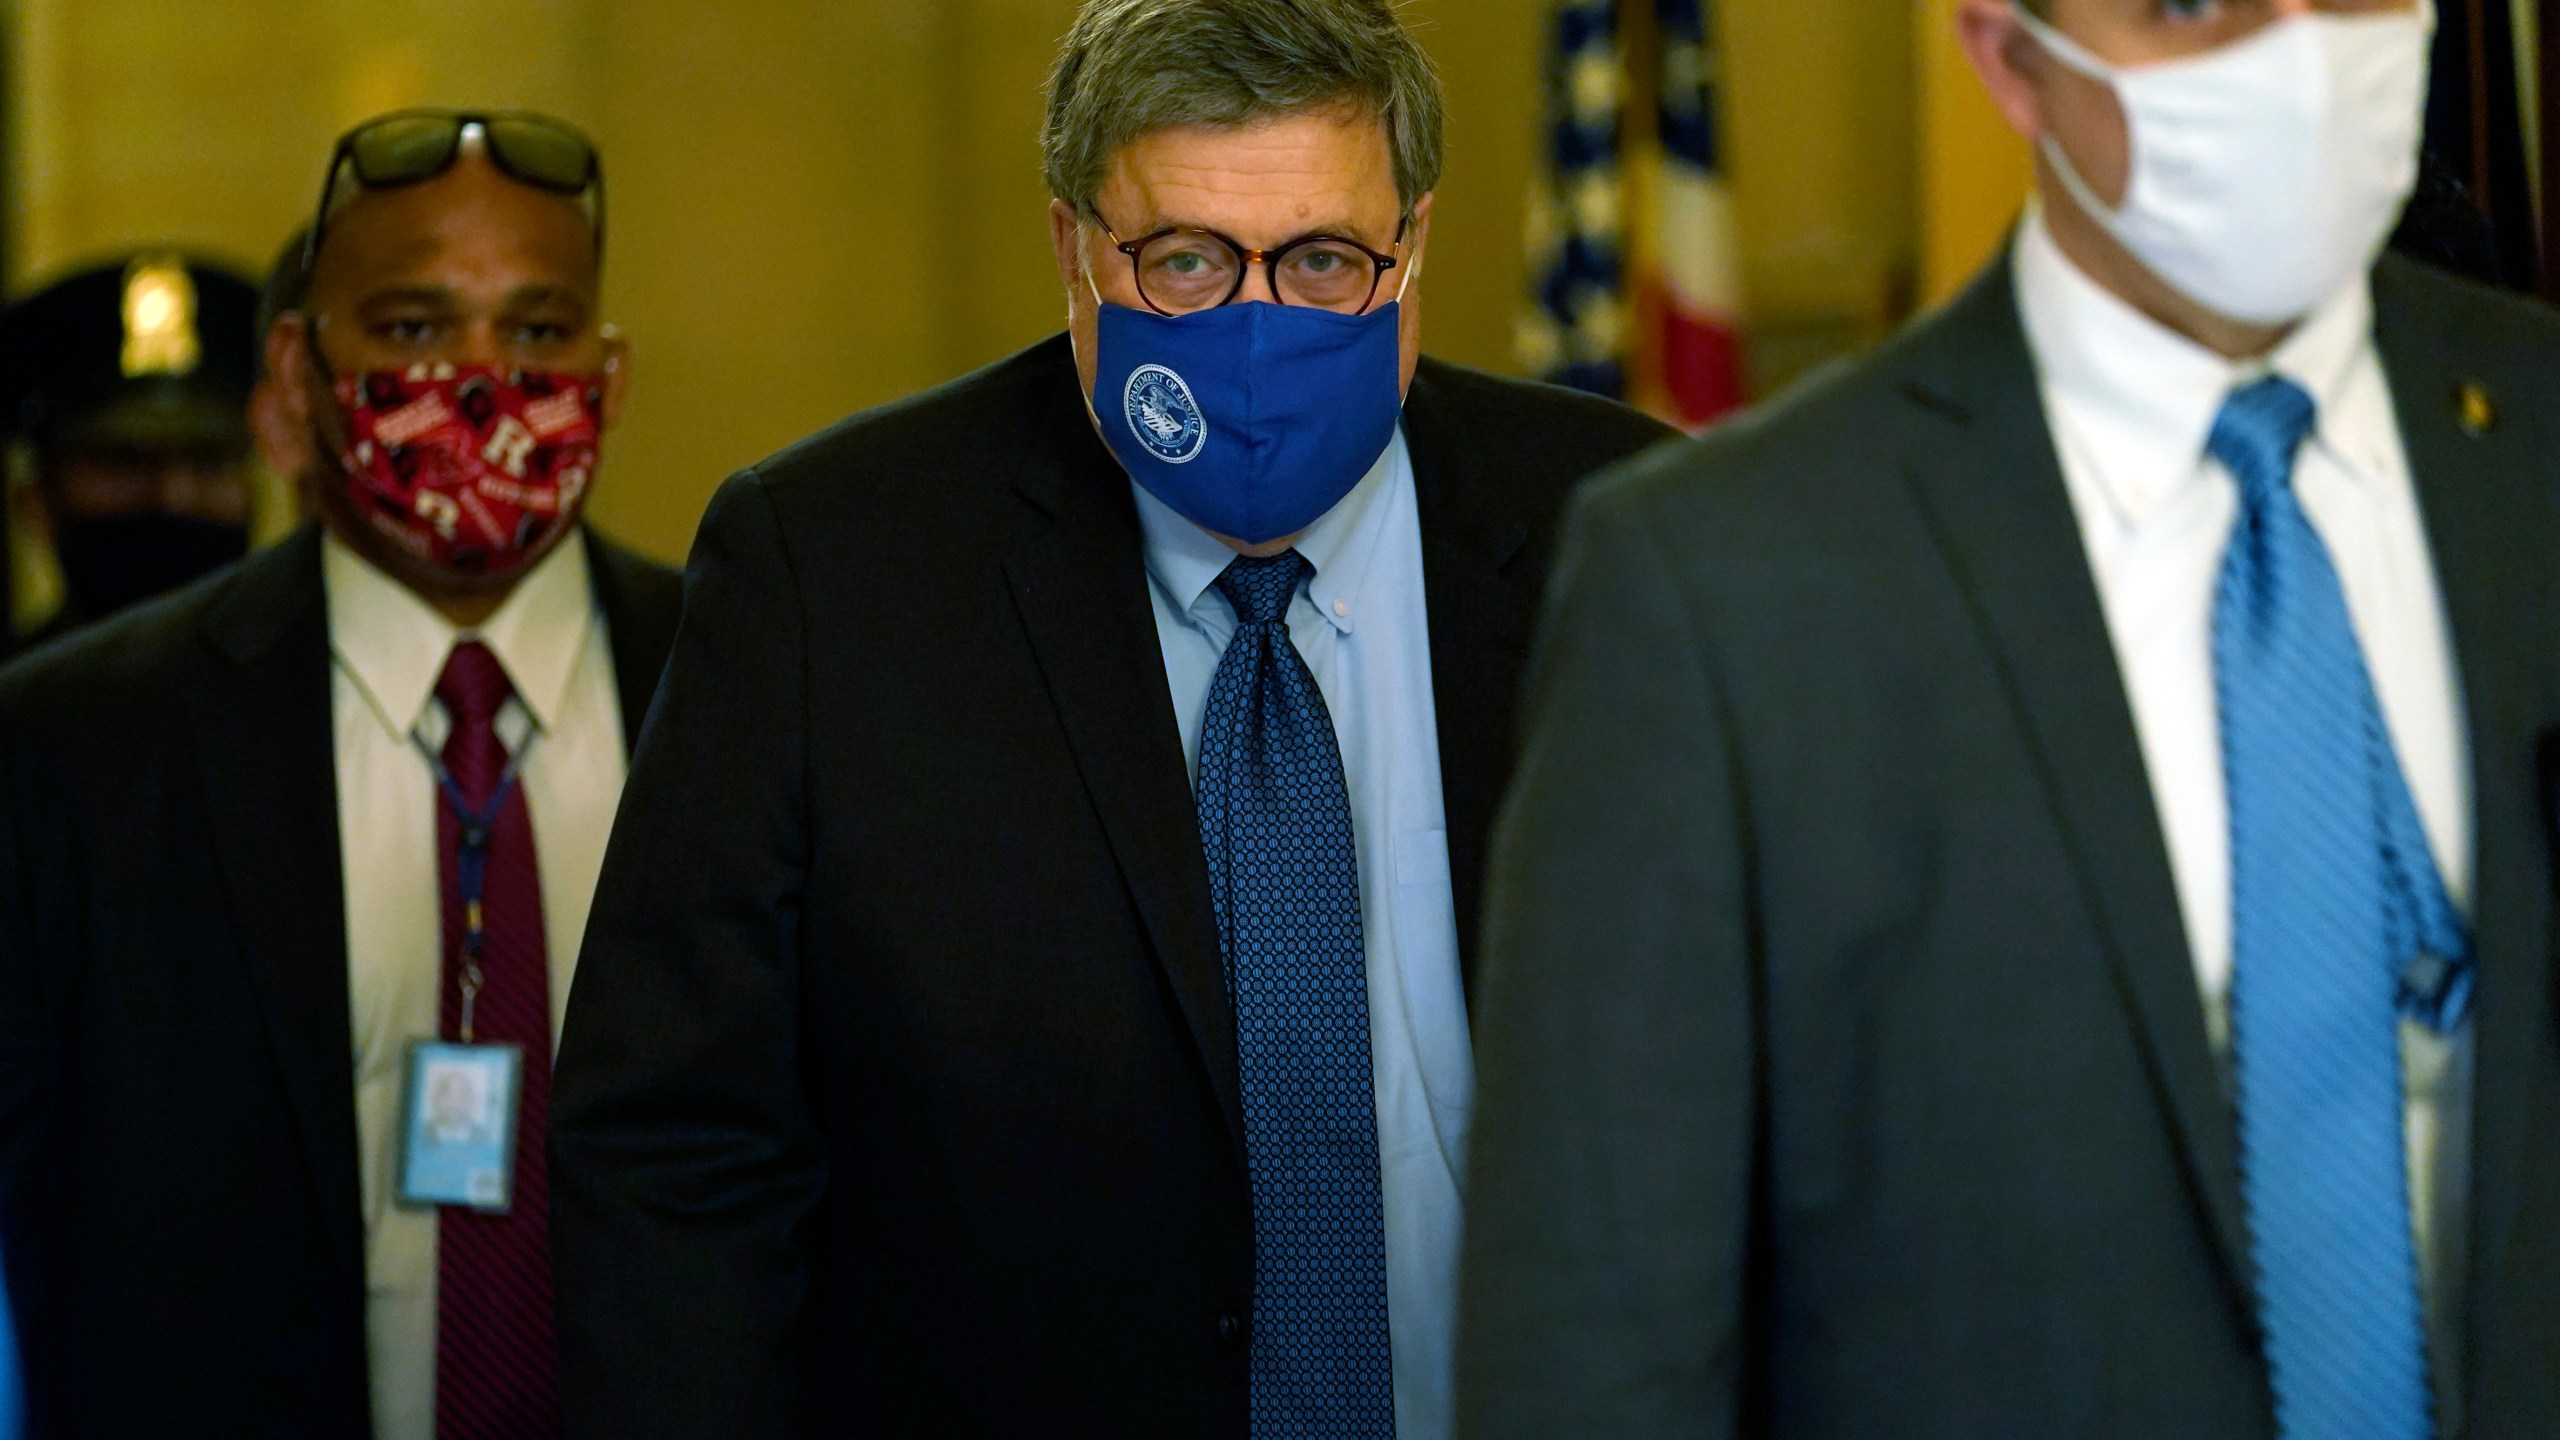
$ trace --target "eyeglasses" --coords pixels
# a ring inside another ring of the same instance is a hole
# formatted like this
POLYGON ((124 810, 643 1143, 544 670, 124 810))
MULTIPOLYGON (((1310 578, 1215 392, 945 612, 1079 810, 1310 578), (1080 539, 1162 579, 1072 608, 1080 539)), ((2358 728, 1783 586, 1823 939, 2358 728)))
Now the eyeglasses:
POLYGON ((566 122, 528 111, 473 112, 415 108, 371 119, 345 134, 335 145, 303 256, 306 273, 316 256, 334 207, 343 193, 342 178, 361 189, 386 189, 427 182, 448 172, 459 159, 466 135, 476 128, 483 137, 487 155, 504 175, 534 188, 580 199, 589 212, 600 252, 603 234, 603 183, 599 155, 591 139, 566 122))
MULTIPOLYGON (((1119 252, 1130 259, 1140 299, 1159 315, 1180 316, 1222 307, 1238 297, 1254 264, 1265 266, 1273 294, 1281 303, 1351 314, 1365 313, 1371 306, 1384 275, 1400 263, 1398 259, 1341 236, 1311 235, 1269 251, 1250 248, 1217 231, 1173 226, 1125 243, 1098 214, 1094 218, 1119 252)), ((1411 222, 1401 220, 1393 243, 1400 245, 1411 222)))

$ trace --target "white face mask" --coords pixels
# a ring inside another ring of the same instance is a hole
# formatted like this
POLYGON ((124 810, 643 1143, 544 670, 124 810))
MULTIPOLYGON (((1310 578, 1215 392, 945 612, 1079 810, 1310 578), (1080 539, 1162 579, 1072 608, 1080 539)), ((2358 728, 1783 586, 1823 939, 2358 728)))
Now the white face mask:
POLYGON ((2114 89, 2128 120, 2133 168, 2123 205, 2103 202, 2049 133, 2040 145, 2070 196, 2153 273, 2190 299, 2232 320, 2273 326, 2300 319, 2364 273, 2378 257, 2416 184, 2434 21, 2433 5, 2381 14, 2321 14, 2290 19, 2195 59, 2136 67, 2113 67, 2021 9, 2021 22, 2059 62, 2114 89))

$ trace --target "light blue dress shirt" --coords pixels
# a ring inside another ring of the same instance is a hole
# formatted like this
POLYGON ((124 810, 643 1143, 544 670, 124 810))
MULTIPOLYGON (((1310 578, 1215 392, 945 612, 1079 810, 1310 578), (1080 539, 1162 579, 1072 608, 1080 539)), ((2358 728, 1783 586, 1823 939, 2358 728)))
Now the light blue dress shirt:
MULTIPOLYGON (((1445 1440, 1451 1433, 1456 1285, 1466 1145, 1473 1104, 1474 1070, 1458 954, 1429 645, 1418 505, 1409 451, 1401 431, 1365 478, 1297 542, 1314 573, 1289 610, 1289 633, 1323 695, 1336 729, 1353 816, 1361 884, 1399 1440, 1445 1440)), ((1152 602, 1187 762, 1196 780, 1201 727, 1215 671, 1236 626, 1233 610, 1214 584, 1236 553, 1135 486, 1152 602)))

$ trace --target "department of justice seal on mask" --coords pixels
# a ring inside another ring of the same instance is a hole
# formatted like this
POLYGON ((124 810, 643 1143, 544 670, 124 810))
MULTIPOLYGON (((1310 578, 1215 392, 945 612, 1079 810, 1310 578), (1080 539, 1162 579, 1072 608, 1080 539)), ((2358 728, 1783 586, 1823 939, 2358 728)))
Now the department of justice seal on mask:
POLYGON ((1135 369, 1124 388, 1124 413, 1131 433, 1148 452, 1168 464, 1185 464, 1198 456, 1207 441, 1206 421, 1196 400, 1182 376, 1161 365, 1148 364, 1135 369))

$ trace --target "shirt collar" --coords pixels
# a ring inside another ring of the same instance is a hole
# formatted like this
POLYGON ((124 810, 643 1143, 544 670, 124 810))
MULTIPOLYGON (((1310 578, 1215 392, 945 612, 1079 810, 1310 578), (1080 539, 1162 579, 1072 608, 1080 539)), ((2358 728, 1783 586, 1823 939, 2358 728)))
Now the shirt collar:
POLYGON ((2316 310, 2265 359, 2234 363, 2147 317, 2094 281, 2062 252, 2039 205, 2031 204, 2015 244, 2015 283, 2019 307, 2046 394, 2081 426, 2105 461, 2097 478, 2111 505, 2129 521, 2148 517, 2200 479, 2208 436, 2230 392, 2271 372, 2300 383, 2319 406, 2315 441, 2336 454, 2353 474, 2367 473, 2372 459, 2343 429, 2354 408, 2346 403, 2360 362, 2371 355, 2372 304, 2368 280, 2359 279, 2316 310))
MULTIPOLYGON (((1388 501, 1410 469, 1409 451, 1400 425, 1374 465, 1346 496, 1302 533, 1294 548, 1314 569, 1308 592, 1320 612, 1341 632, 1349 633, 1364 612, 1363 593, 1391 507, 1388 501)), ((1144 539, 1146 566, 1152 579, 1184 614, 1193 614, 1220 575, 1237 557, 1235 551, 1132 481, 1144 539)))
POLYGON ((463 639, 479 639, 494 652, 538 729, 547 729, 563 709, 577 660, 592 627, 595 606, 583 532, 574 530, 524 577, 489 620, 475 631, 460 631, 410 589, 391 578, 332 535, 323 536, 323 569, 333 656, 354 682, 381 725, 403 741, 418 727, 453 647, 463 639))

